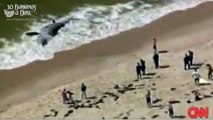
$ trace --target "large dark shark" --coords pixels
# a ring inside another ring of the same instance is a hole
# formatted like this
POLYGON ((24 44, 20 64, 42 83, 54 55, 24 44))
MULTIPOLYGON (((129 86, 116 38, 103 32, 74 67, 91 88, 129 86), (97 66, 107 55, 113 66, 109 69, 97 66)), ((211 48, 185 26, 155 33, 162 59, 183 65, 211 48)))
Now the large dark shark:
POLYGON ((50 40, 55 36, 57 35, 59 30, 64 27, 68 22, 69 24, 70 19, 65 20, 60 22, 56 22, 55 20, 51 21, 53 22, 47 25, 42 28, 41 28, 40 32, 30 32, 24 33, 29 36, 33 36, 38 35, 37 39, 38 39, 39 44, 41 44, 43 46, 47 45, 49 41, 50 40))

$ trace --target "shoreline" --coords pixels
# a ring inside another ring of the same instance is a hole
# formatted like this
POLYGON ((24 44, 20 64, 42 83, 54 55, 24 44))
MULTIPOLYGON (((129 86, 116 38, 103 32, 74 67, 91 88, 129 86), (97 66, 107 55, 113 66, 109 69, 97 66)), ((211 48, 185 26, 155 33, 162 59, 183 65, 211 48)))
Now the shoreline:
MULTIPOLYGON (((63 36, 66 36, 66 38, 72 38, 73 34, 68 32, 61 32, 60 35, 59 35, 54 38, 58 39, 63 39, 63 40, 64 41, 53 40, 51 44, 45 48, 46 53, 42 53, 34 51, 35 48, 38 51, 44 51, 35 43, 36 39, 30 38, 28 40, 24 40, 26 37, 22 37, 25 42, 22 42, 23 46, 19 46, 22 44, 15 44, 9 47, 4 49, 3 47, 2 51, 7 55, 4 57, 0 53, 0 57, 2 57, 2 63, 0 67, 1 70, 7 69, 8 70, 20 67, 36 61, 39 61, 40 59, 45 60, 43 59, 48 60, 53 58, 55 53, 76 48, 86 43, 81 43, 76 42, 71 39, 64 39, 63 38, 63 36), (36 56, 31 56, 27 54, 28 52, 26 51, 32 51, 33 52, 28 54, 33 54, 36 56), (16 54, 16 49, 21 52, 23 52, 23 54, 16 54), (10 60, 12 62, 8 64, 8 62, 7 58, 9 58, 10 55, 10 60), (65 42, 66 45, 62 47, 61 44, 64 44, 65 42), (72 43, 72 45, 67 44, 66 43, 72 43), (57 46, 53 45, 55 44, 59 44, 57 46), (37 56, 39 56, 44 56, 41 58, 37 56), (7 51, 12 51, 8 53, 7 52, 7 51), (50 50, 51 52, 46 52, 50 50), (9 55, 8 57, 6 57, 8 54, 9 55), (22 61, 18 60, 21 59, 22 61)), ((105 39, 110 36, 114 36, 118 34, 122 31, 125 31, 141 27, 151 22, 160 18, 161 17, 173 12, 178 11, 186 10, 195 7, 200 4, 203 3, 207 2, 206 0, 202 2, 189 2, 187 6, 185 3, 188 0, 182 0, 183 4, 179 6, 179 3, 176 4, 177 1, 172 4, 166 4, 161 7, 153 7, 153 13, 152 10, 144 11, 145 13, 144 15, 142 12, 141 16, 145 15, 141 21, 141 17, 138 17, 131 14, 132 12, 137 11, 144 8, 136 7, 129 15, 128 11, 124 16, 129 16, 133 19, 137 21, 140 21, 135 24, 135 22, 125 21, 128 23, 124 26, 131 26, 133 27, 128 27, 128 29, 124 28, 123 29, 123 22, 119 20, 121 22, 116 22, 115 25, 109 25, 111 29, 110 31, 115 31, 113 32, 107 32, 108 30, 108 25, 103 25, 103 29, 96 31, 96 29, 100 29, 95 27, 94 28, 94 33, 98 32, 96 33, 98 34, 90 34, 95 38, 89 39, 85 38, 85 36, 79 35, 73 35, 77 37, 76 40, 79 37, 84 37, 80 39, 83 39, 88 42, 87 44, 93 41, 98 40, 105 39), (102 34, 97 31, 105 31, 105 35, 102 34), (117 24, 119 24, 119 26, 117 29, 117 24), (147 21, 144 24, 143 21, 147 21), (102 35, 100 37, 99 34, 101 34, 102 35)), ((64 29, 72 28, 67 31, 72 31, 72 29, 78 29, 78 27, 76 28, 75 25, 68 24, 64 29)), ((56 21, 60 21, 65 18, 69 17, 65 15, 65 16, 56 21)), ((128 2, 125 4, 129 4, 131 7, 130 3, 135 3, 133 0, 132 2, 128 2)), ((38 24, 43 24, 44 26, 48 24, 49 23, 40 23, 38 24)), ((34 25, 29 28, 33 27, 40 27, 38 26, 34 25)), ((116 5, 114 6, 116 6, 121 9, 123 8, 116 5)), ((38 31, 39 28, 36 30, 29 30, 32 31, 38 31)), ((76 30, 77 34, 79 34, 78 30, 76 30)), ((87 32, 91 32, 89 29, 87 32)), ((106 17, 109 18, 108 14, 106 17)), ((136 12, 135 14, 140 14, 136 12)), ((113 22, 115 20, 112 20, 112 24, 113 22)), ((126 19, 125 17, 123 18, 126 19)), ((110 21, 109 24, 111 23, 110 21)), ((84 28, 87 29, 89 28, 84 28)))
POLYGON ((98 74, 97 71, 102 71, 109 68, 118 63, 122 62, 121 58, 127 59, 125 54, 131 54, 131 52, 136 51, 142 49, 148 49, 152 42, 148 42, 154 37, 158 37, 163 38, 164 35, 174 32, 174 28, 177 30, 183 27, 198 23, 212 17, 212 15, 204 13, 207 11, 213 10, 212 5, 213 7, 213 2, 208 2, 200 5, 194 8, 189 9, 185 11, 177 11, 169 14, 141 28, 138 28, 123 32, 118 35, 114 36, 99 41, 94 41, 88 44, 83 45, 75 49, 58 53, 57 52, 53 59, 46 61, 37 61, 16 69, 10 70, 6 70, 0 71, 1 81, 0 87, 0 91, 5 91, 0 93, 0 99, 1 103, 0 106, 5 106, 1 104, 9 104, 10 102, 16 104, 29 99, 37 96, 56 87, 70 83, 77 80, 98 74), (65 78, 61 79, 60 80, 61 76, 68 75, 69 73, 69 76, 65 78), (172 23, 179 18, 178 24, 172 23), (106 66, 109 60, 110 62, 109 66, 106 66), (33 94, 26 91, 34 91, 33 94), (132 38, 134 41, 129 42, 132 38), (44 83, 49 84, 47 87, 44 83), (78 71, 82 71, 82 73, 78 73, 78 71), (61 72, 66 70, 66 73, 61 72), (117 61, 114 60, 118 57, 117 61), (192 11, 195 14, 191 14, 192 11), (191 19, 185 19, 186 17, 191 19), (16 102, 14 102, 14 97, 15 99, 16 102), (199 17, 196 15, 199 14, 199 17), (19 98, 16 97, 19 96, 19 98))

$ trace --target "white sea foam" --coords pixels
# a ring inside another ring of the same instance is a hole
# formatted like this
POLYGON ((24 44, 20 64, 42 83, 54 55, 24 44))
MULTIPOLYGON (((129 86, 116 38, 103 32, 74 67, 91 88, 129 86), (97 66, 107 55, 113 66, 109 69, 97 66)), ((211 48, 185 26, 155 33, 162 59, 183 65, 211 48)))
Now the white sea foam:
MULTIPOLYGON (((5 46, 4 48, 0 49, 0 69, 11 69, 22 66, 37 60, 46 60, 50 59, 54 57, 54 53, 61 51, 72 49, 95 40, 100 40, 107 37, 111 36, 130 29, 143 26, 165 15, 174 11, 180 10, 184 10, 188 8, 194 7, 200 3, 213 0, 166 0, 165 4, 146 4, 138 0, 139 1, 134 1, 123 4, 118 4, 110 6, 91 6, 81 7, 76 10, 71 12, 67 15, 59 19, 58 21, 65 20, 71 18, 73 18, 65 27, 60 30, 58 35, 51 39, 47 46, 43 47, 37 43, 37 37, 30 37, 23 34, 22 37, 22 42, 18 43, 9 43, 5 38, 0 38, 0 41, 4 42, 5 46)), ((36 22, 29 26, 30 31, 39 31, 43 27, 48 24, 49 20, 45 19, 40 22, 36 22)))

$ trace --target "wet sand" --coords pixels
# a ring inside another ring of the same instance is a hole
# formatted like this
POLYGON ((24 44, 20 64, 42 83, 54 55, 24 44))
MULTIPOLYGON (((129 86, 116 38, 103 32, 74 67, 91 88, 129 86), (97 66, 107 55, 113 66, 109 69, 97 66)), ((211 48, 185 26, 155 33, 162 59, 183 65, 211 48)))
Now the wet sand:
MULTIPOLYGON (((8 117, 41 118, 51 113, 51 108, 59 112, 55 117, 62 118, 68 111, 67 117, 76 118, 83 118, 89 115, 93 118, 117 118, 121 119, 132 118, 141 118, 152 119, 157 118, 167 119, 168 115, 164 112, 168 109, 165 107, 168 101, 175 101, 174 109, 179 117, 186 117, 186 111, 188 107, 194 104, 187 104, 187 100, 192 98, 191 90, 200 89, 200 93, 210 95, 213 90, 213 86, 202 86, 198 88, 194 86, 194 82, 191 77, 191 71, 184 71, 182 62, 184 54, 190 49, 195 52, 196 63, 204 62, 213 64, 212 61, 213 57, 211 54, 213 50, 213 37, 212 33, 213 29, 213 16, 211 13, 213 10, 213 3, 209 2, 192 9, 185 11, 181 11, 170 14, 142 28, 134 29, 106 39, 107 40, 96 41, 73 50, 57 53, 54 59, 47 61, 35 62, 23 67, 12 70, 0 71, 0 77, 1 81, 0 88, 0 117, 8 117), (64 85, 73 91, 75 99, 80 99, 80 86, 83 81, 89 87, 88 95, 97 97, 91 100, 92 107, 88 104, 90 108, 83 108, 87 105, 86 101, 79 101, 79 109, 63 105, 61 101, 59 89, 64 88, 64 85), (158 38, 157 44, 160 50, 167 50, 169 53, 160 54, 161 69, 155 71, 152 61, 152 48, 153 36, 158 38), (140 58, 146 59, 149 73, 156 73, 148 75, 144 80, 137 81, 135 74, 135 66, 140 58), (156 100, 155 108, 147 109, 144 97, 147 89, 151 89, 154 100, 156 100), (114 87, 117 83, 119 87, 118 91, 114 87), (1 112, 3 110, 6 112, 1 112)), ((209 106, 213 111, 212 102, 213 96, 196 103, 197 106, 209 106)), ((201 75, 207 80, 207 72, 205 66, 201 66, 201 75)))

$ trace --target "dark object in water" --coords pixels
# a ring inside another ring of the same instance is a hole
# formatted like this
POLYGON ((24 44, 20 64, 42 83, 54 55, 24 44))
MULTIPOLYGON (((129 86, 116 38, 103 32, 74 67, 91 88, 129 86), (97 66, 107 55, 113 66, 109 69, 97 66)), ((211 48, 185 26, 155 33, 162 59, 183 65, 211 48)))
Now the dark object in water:
POLYGON ((27 34, 25 35, 32 36, 39 35, 41 33, 35 32, 28 32, 24 34, 27 34))
POLYGON ((37 38, 39 43, 43 46, 47 45, 50 39, 51 39, 58 34, 58 31, 66 25, 64 24, 67 24, 71 19, 71 18, 60 22, 56 22, 54 19, 53 22, 41 28, 42 29, 38 32, 29 32, 25 33, 26 35, 31 36, 37 36, 38 34, 38 38, 37 38))

